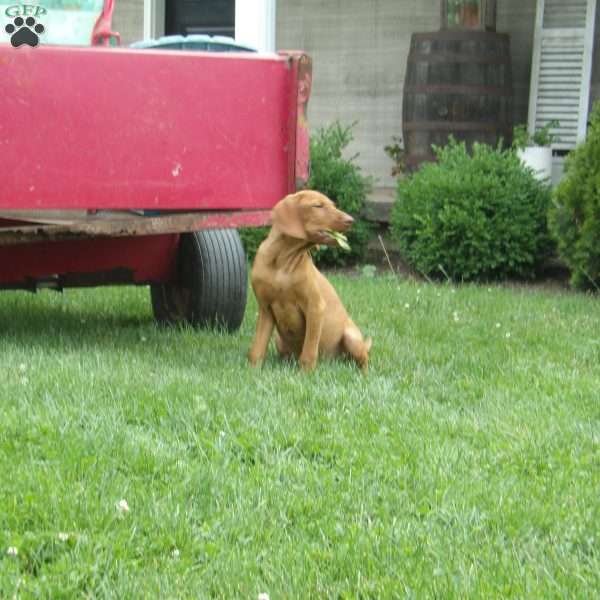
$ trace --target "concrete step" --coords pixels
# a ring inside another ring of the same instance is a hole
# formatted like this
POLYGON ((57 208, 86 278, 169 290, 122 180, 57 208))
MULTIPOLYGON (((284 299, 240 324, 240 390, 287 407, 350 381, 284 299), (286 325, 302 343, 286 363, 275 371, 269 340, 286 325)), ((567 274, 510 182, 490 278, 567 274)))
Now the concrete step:
POLYGON ((377 223, 381 223, 388 224, 390 219, 391 210, 394 202, 396 192, 396 188, 388 187, 380 187, 374 189, 368 197, 366 201, 365 211, 365 215, 368 220, 377 223))
POLYGON ((402 262, 397 246, 391 239, 389 231, 389 223, 396 190, 390 187, 379 187, 373 189, 366 200, 364 214, 367 220, 371 222, 372 227, 370 240, 369 240, 366 258, 367 262, 382 265, 390 261, 395 264, 402 262))

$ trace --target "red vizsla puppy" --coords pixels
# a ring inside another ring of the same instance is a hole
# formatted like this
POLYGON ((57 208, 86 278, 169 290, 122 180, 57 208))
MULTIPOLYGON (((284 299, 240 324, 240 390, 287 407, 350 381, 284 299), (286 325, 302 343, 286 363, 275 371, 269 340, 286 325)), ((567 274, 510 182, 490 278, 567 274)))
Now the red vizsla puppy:
POLYGON ((351 356, 363 370, 367 370, 371 339, 365 340, 358 328, 349 317, 334 288, 314 265, 309 250, 316 245, 336 245, 336 240, 327 231, 343 232, 354 222, 351 216, 337 209, 330 199, 316 191, 302 191, 286 197, 273 208, 272 228, 266 240, 260 245, 253 264, 251 282, 258 302, 259 310, 256 333, 248 355, 251 365, 257 366, 264 360, 273 328, 277 329, 276 344, 280 356, 295 356, 304 370, 314 370, 319 355, 335 356, 342 354, 351 356))

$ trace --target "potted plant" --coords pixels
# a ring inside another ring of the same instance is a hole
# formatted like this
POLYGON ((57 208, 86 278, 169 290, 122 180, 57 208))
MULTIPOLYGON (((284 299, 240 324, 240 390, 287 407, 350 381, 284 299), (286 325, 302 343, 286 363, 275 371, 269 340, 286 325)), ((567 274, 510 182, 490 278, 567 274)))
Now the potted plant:
POLYGON ((559 139, 556 135, 552 134, 550 130, 559 127, 559 121, 553 119, 541 128, 534 131, 532 135, 528 132, 526 125, 519 125, 513 128, 513 146, 524 165, 532 169, 539 180, 550 180, 552 175, 552 143, 559 139))

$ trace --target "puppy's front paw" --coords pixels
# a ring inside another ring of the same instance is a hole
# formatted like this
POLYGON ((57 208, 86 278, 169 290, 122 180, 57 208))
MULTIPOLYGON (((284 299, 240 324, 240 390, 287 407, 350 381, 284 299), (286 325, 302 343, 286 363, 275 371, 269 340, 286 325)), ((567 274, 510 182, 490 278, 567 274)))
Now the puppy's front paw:
POLYGON ((251 367, 256 368, 257 368, 261 366, 263 361, 263 357, 250 350, 248 353, 248 361, 251 367))
POLYGON ((304 372, 310 372, 314 370, 316 366, 317 361, 316 357, 307 356, 301 355, 299 358, 299 362, 300 366, 304 372))

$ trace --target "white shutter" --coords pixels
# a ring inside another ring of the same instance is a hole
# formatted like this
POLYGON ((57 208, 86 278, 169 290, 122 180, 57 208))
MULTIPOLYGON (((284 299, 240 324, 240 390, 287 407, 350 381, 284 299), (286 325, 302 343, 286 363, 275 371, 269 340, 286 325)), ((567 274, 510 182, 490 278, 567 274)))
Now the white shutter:
POLYGON ((596 0, 537 0, 537 10, 531 78, 528 128, 531 133, 555 119, 560 122, 560 127, 551 131, 560 137, 560 141, 553 143, 553 149, 570 150, 585 138, 588 114, 596 0))

